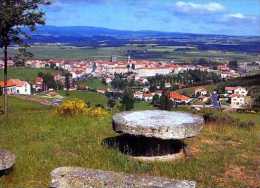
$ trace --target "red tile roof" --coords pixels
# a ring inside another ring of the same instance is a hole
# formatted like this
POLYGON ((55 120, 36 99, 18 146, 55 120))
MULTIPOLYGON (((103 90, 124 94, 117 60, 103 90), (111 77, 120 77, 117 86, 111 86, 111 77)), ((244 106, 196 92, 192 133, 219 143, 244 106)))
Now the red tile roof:
POLYGON ((237 94, 233 94, 229 96, 232 98, 235 97, 241 97, 241 96, 237 94))
MULTIPOLYGON (((21 87, 27 82, 23 81, 22 81, 18 79, 11 79, 7 81, 7 87, 13 87, 14 86, 21 87)), ((2 81, 0 81, 0 87, 4 87, 4 82, 2 81)))
MULTIPOLYGON (((13 83, 13 82, 7 81, 6 86, 8 87, 12 87, 16 85, 13 83)), ((0 87, 4 87, 5 85, 3 81, 0 81, 0 87)))
POLYGON ((174 100, 176 100, 185 101, 191 99, 189 97, 182 95, 176 92, 170 92, 169 95, 170 98, 174 100))
POLYGON ((237 89, 239 87, 225 87, 225 90, 228 91, 233 91, 237 89))

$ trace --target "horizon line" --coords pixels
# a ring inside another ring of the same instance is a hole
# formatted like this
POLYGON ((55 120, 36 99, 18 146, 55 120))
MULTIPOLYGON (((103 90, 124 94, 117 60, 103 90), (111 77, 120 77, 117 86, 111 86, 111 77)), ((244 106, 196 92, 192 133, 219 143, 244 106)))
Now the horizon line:
MULTIPOLYGON (((260 37, 260 33, 259 35, 242 35, 244 34, 238 35, 227 34, 209 33, 197 33, 187 32, 173 31, 169 31, 151 30, 146 30, 142 29, 138 30, 118 29, 106 27, 100 26, 92 26, 84 25, 86 26, 80 25, 70 25, 72 26, 67 25, 61 26, 63 25, 51 25, 47 24, 45 25, 40 25, 37 27, 54 27, 61 28, 78 27, 85 28, 83 27, 96 28, 105 29, 117 31, 128 32, 153 32, 169 34, 183 34, 200 35, 206 35, 219 36, 223 36, 240 37, 260 37)), ((36 31, 37 33, 37 30, 36 31)))

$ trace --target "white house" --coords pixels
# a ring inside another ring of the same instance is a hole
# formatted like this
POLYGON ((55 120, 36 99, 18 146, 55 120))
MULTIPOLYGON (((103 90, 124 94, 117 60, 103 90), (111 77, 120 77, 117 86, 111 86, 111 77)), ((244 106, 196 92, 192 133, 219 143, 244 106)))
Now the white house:
POLYGON ((234 90, 234 94, 236 94, 242 96, 247 96, 248 92, 246 88, 242 87, 238 87, 234 90))
POLYGON ((248 92, 246 88, 242 87, 238 86, 240 87, 225 87, 225 90, 227 94, 234 94, 243 96, 247 96, 248 92))
MULTIPOLYGON (((31 95, 31 86, 28 82, 19 80, 20 79, 11 79, 7 81, 7 91, 6 89, 7 94, 12 95, 31 95)), ((4 86, 4 82, 0 82, 0 87, 3 88, 4 86)))
POLYGON ((171 83, 165 83, 165 88, 171 88, 171 83))
POLYGON ((140 100, 144 99, 143 98, 143 92, 139 91, 138 91, 134 93, 134 98, 140 100))
POLYGON ((16 94, 27 95, 31 95, 31 86, 28 82, 24 81, 22 81, 16 85, 16 94))
POLYGON ((195 96, 206 96, 208 93, 208 91, 204 88, 197 88, 195 91, 195 96))
POLYGON ((236 94, 232 94, 234 95, 231 95, 231 108, 236 109, 241 109, 245 107, 246 103, 246 98, 245 96, 241 96, 236 94))
POLYGON ((148 102, 152 101, 153 97, 153 94, 149 93, 144 93, 143 96, 143 100, 147 102, 148 102))

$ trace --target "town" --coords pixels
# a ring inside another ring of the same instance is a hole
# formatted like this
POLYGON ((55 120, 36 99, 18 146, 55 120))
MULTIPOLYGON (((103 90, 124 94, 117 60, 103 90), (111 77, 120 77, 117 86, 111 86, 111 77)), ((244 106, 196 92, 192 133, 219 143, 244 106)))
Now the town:
MULTIPOLYGON (((133 60, 129 55, 126 61, 118 61, 116 57, 112 56, 110 61, 102 60, 91 61, 79 60, 57 60, 53 59, 47 60, 27 60, 24 64, 25 67, 33 69, 50 69, 59 70, 53 76, 52 82, 47 84, 44 79, 43 74, 36 77, 34 82, 29 82, 25 80, 12 79, 11 77, 7 83, 7 93, 13 95, 36 95, 38 93, 58 90, 62 88, 70 90, 86 90, 91 89, 87 85, 82 88, 79 82, 94 78, 98 79, 106 85, 112 87, 102 88, 96 88, 96 92, 106 95, 110 94, 117 93, 122 97, 123 91, 126 87, 127 83, 133 82, 132 88, 134 100, 143 101, 157 105, 155 101, 167 90, 167 95, 170 100, 176 104, 191 105, 198 110, 201 107, 213 107, 210 102, 214 90, 208 90, 204 85, 214 84, 219 82, 247 76, 252 71, 260 70, 260 61, 248 63, 239 63, 232 61, 228 63, 210 64, 201 64, 202 59, 196 64, 185 64, 161 62, 146 60, 133 60), (178 91, 191 87, 195 90, 189 95, 178 91), (198 75, 207 74, 203 77, 198 80, 198 75), (120 80, 124 86, 120 86, 120 80)), ((219 95, 219 100, 223 103, 222 107, 235 110, 250 109, 253 103, 253 96, 249 95, 248 88, 237 85, 228 85, 220 91, 217 91, 219 95)), ((10 59, 8 62, 9 67, 15 67, 15 63, 10 59)), ((4 88, 4 83, 0 81, 0 87, 4 88)), ((0 66, 4 63, 0 61, 0 66)))
POLYGON ((0 188, 156 188, 260 188, 260 40, 260 0, 245 1, 203 0, 73 0, 0 0, 0 188))

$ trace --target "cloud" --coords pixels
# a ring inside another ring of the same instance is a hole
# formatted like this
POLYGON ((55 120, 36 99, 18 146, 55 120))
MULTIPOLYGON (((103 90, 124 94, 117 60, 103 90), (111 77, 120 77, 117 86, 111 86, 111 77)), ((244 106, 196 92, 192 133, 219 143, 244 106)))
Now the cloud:
POLYGON ((190 2, 179 1, 175 4, 174 9, 174 11, 178 13, 185 14, 211 14, 220 13, 225 11, 225 7, 221 4, 220 3, 212 2, 206 4, 202 4, 190 2))
POLYGON ((74 3, 72 4, 79 3, 83 3, 96 4, 105 3, 109 0, 75 0, 77 1, 73 0, 59 0, 60 2, 65 3, 74 3))
POLYGON ((226 15, 227 20, 228 19, 239 20, 243 21, 241 20, 246 21, 252 21, 256 20, 256 17, 254 16, 248 16, 241 13, 232 13, 234 14, 230 14, 226 15))
POLYGON ((260 19, 255 16, 246 15, 241 13, 229 13, 231 14, 227 14, 222 17, 219 21, 221 23, 228 24, 226 23, 235 24, 248 24, 257 23, 259 20, 260 19))

